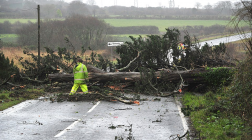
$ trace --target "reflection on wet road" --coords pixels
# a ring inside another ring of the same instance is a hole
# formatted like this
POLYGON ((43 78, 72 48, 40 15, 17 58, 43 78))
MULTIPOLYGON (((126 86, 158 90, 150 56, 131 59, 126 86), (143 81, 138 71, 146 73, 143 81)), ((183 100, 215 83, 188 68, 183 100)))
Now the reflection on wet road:
POLYGON ((105 101, 93 102, 72 102, 52 103, 48 101, 30 100, 8 109, 0 112, 0 131, 1 139, 7 140, 18 139, 75 139, 73 140, 81 139, 109 140, 133 138, 137 140, 164 140, 169 139, 171 135, 177 134, 182 135, 187 129, 187 127, 181 118, 180 110, 173 97, 165 98, 160 98, 160 100, 155 100, 156 97, 144 96, 143 98, 148 98, 148 100, 140 102, 140 105, 135 104, 133 105, 129 105, 118 102, 109 102, 105 101))

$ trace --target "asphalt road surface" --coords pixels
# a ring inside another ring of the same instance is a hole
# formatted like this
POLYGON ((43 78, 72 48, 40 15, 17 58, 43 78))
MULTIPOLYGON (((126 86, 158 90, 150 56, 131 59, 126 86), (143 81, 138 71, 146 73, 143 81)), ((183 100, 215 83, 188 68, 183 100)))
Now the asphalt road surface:
POLYGON ((160 100, 156 100, 156 97, 145 96, 140 98, 148 98, 148 101, 143 101, 139 104, 129 105, 118 102, 99 101, 68 102, 54 102, 43 100, 30 100, 0 112, 0 140, 34 140, 36 139, 41 140, 111 140, 120 139, 151 140, 168 140, 177 134, 182 135, 186 132, 188 128, 182 113, 181 113, 179 105, 173 97, 165 98, 159 98, 160 100))

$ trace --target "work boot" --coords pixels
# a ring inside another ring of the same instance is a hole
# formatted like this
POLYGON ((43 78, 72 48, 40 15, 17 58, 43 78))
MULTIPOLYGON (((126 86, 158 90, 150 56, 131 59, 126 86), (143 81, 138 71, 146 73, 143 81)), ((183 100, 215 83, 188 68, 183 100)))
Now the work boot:
POLYGON ((74 95, 74 93, 69 93, 69 95, 74 95))
POLYGON ((88 94, 88 92, 82 92, 82 94, 88 94))

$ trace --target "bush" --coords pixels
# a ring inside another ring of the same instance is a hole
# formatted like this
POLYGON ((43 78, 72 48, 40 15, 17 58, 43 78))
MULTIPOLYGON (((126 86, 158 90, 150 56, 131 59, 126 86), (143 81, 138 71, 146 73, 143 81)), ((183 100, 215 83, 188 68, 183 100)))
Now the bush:
POLYGON ((12 74, 14 74, 18 75, 19 71, 17 67, 14 64, 13 60, 10 61, 7 56, 7 58, 6 59, 3 53, 1 51, 0 53, 0 69, 1 67, 0 72, 0 79, 5 79, 9 78, 12 74))
POLYGON ((244 62, 240 65, 236 72, 234 76, 234 79, 227 91, 227 99, 222 103, 226 103, 223 105, 227 106, 227 109, 231 112, 237 116, 238 116, 248 123, 245 123, 251 127, 252 127, 252 111, 251 113, 252 107, 252 77, 252 63, 251 65, 252 58, 250 57, 244 62))
POLYGON ((206 84, 208 88, 211 88, 208 90, 215 91, 219 89, 223 86, 226 86, 230 84, 233 79, 234 70, 232 69, 221 67, 219 68, 211 68, 213 69, 206 68, 209 69, 209 72, 202 74, 201 74, 204 78, 206 80, 206 84))

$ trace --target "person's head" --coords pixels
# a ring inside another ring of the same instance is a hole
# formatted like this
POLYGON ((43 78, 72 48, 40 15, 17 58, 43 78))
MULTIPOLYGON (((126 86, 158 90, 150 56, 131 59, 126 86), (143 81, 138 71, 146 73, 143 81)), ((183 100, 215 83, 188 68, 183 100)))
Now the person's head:
POLYGON ((77 62, 83 63, 83 61, 80 57, 79 59, 78 57, 77 62))

